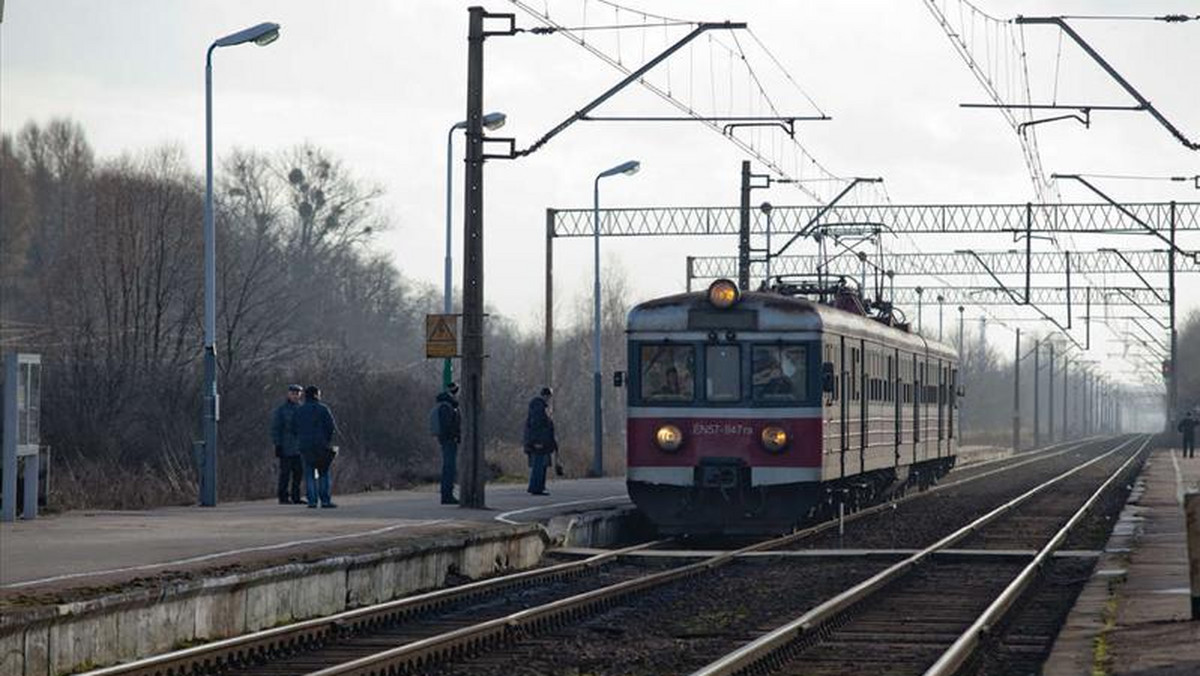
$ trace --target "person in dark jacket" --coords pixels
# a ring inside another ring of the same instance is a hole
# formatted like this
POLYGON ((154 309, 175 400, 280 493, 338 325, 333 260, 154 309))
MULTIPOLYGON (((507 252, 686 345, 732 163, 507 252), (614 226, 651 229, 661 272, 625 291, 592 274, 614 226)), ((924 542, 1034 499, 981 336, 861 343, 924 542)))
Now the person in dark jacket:
POLYGON ((460 504, 454 496, 454 486, 457 474, 456 462, 458 445, 461 439, 461 417, 459 411, 459 404, 456 398, 459 389, 456 383, 451 382, 445 391, 437 395, 437 437, 442 453, 441 492, 441 504, 460 504))
POLYGON ((293 423, 297 437, 305 475, 307 503, 309 508, 317 508, 319 499, 322 508, 333 508, 337 506, 331 501, 329 473, 334 454, 331 442, 337 428, 331 411, 320 399, 320 389, 314 385, 309 385, 304 390, 305 403, 296 410, 293 416, 293 423))
POLYGON ((294 413, 300 408, 303 389, 299 384, 288 385, 287 398, 274 412, 271 427, 271 435, 274 446, 275 455, 279 462, 277 489, 278 503, 283 504, 300 504, 300 486, 303 473, 298 440, 294 425, 294 413))
POLYGON ((1200 423, 1196 418, 1193 412, 1189 411, 1184 419, 1179 422, 1176 429, 1183 434, 1183 454, 1185 458, 1194 458, 1195 450, 1195 429, 1200 423))
POLYGON ((535 495, 548 495, 545 486, 546 470, 552 454, 557 450, 557 446, 550 404, 553 393, 550 387, 544 387, 538 396, 530 400, 524 431, 524 449, 528 456, 531 469, 528 488, 528 492, 535 495))

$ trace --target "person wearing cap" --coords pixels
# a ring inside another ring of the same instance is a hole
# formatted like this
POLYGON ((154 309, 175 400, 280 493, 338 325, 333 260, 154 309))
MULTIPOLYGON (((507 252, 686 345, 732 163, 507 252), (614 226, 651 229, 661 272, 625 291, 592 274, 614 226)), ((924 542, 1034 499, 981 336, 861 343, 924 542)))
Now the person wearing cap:
POLYGON ((307 504, 308 508, 317 508, 319 501, 322 508, 333 508, 338 506, 331 501, 330 469, 334 456, 334 450, 331 443, 337 427, 330 409, 320 401, 320 389, 313 384, 304 388, 305 403, 294 413, 293 423, 296 431, 305 476, 307 504))
POLYGON ((302 475, 302 463, 299 447, 299 443, 294 424, 294 414, 300 408, 303 389, 300 385, 293 384, 288 386, 285 401, 276 408, 272 417, 271 432, 275 455, 278 460, 277 496, 279 504, 301 504, 300 487, 302 475))
POLYGON ((531 470, 528 488, 528 492, 535 495, 548 495, 545 486, 546 471, 552 454, 557 450, 557 446, 550 404, 553 393, 551 387, 543 387, 539 395, 530 400, 524 431, 524 449, 528 457, 531 470))
POLYGON ((459 502, 454 496, 454 487, 457 475, 457 450, 461 437, 461 417, 459 411, 459 403, 456 398, 459 388, 456 383, 451 382, 444 391, 437 395, 435 404, 436 434, 442 453, 441 487, 441 504, 453 505, 459 502))

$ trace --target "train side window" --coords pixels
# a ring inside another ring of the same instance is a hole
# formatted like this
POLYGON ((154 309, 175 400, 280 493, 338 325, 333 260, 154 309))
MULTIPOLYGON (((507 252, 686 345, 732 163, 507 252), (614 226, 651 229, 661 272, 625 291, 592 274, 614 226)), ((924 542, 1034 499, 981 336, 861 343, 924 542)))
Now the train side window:
POLYGON ((640 350, 640 392, 642 400, 653 402, 692 402, 695 397, 695 349, 692 345, 664 344, 653 345, 643 344, 640 350))
POLYGON ((741 388, 741 351, 738 345, 708 345, 705 350, 706 382, 706 399, 711 402, 727 402, 740 401, 742 397, 741 388))
POLYGON ((831 403, 838 400, 839 392, 839 379, 837 375, 838 370, 836 359, 836 350, 834 344, 825 344, 825 358, 823 368, 825 371, 822 376, 824 378, 825 372, 828 372, 832 382, 832 388, 828 389, 823 382, 821 388, 827 391, 827 401, 831 403))
POLYGON ((752 384, 753 398, 757 401, 800 401, 808 398, 807 348, 803 345, 757 345, 753 347, 752 358, 753 369, 752 384))

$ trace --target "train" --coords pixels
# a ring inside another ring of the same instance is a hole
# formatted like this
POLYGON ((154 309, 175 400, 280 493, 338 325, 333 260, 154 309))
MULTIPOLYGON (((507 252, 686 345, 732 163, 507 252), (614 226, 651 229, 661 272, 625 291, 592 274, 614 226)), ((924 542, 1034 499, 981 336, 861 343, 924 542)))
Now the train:
POLYGON ((894 319, 869 315, 857 290, 842 286, 817 300, 781 284, 769 289, 742 292, 732 280, 719 279, 706 289, 648 300, 633 307, 627 319, 627 489, 634 504, 665 534, 748 535, 782 533, 811 521, 932 484, 952 468, 958 451, 959 405, 964 392, 959 381, 958 355, 952 347, 926 338, 894 319))

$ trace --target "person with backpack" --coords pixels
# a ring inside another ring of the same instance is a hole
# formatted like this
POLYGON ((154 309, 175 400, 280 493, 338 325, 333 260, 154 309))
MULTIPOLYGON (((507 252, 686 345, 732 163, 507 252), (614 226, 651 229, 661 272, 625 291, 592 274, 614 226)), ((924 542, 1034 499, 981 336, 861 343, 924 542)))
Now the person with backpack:
POLYGON ((441 486, 441 504, 448 505, 460 504, 458 500, 453 496, 457 473, 457 450, 461 437, 461 417, 459 411, 459 404, 456 397, 460 387, 452 381, 444 391, 437 395, 435 405, 430 412, 430 431, 438 440, 442 455, 441 486))
POLYGON ((550 404, 553 393, 550 387, 544 387, 538 396, 530 400, 524 431, 524 449, 527 455, 531 469, 528 490, 531 495, 549 495, 545 488, 546 471, 553 453, 558 450, 550 404))

